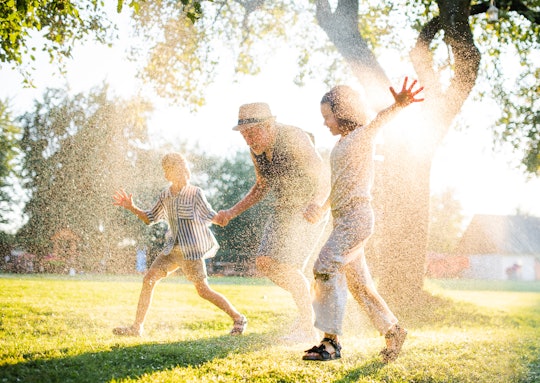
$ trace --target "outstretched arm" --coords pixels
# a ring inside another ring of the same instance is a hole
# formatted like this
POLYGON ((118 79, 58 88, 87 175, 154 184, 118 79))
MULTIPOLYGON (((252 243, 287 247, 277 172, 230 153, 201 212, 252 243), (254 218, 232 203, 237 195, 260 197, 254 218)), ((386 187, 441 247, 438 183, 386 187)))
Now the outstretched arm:
POLYGON ((393 118, 404 108, 412 103, 424 101, 424 98, 415 98, 424 88, 424 86, 414 90, 418 80, 414 80, 408 87, 408 77, 405 77, 401 90, 398 94, 393 87, 389 88, 394 98, 395 103, 378 113, 374 120, 371 121, 365 128, 372 131, 375 133, 393 118))
POLYGON ((133 195, 130 193, 126 193, 124 189, 118 189, 113 196, 113 201, 114 199, 113 205, 120 206, 130 211, 138 217, 143 222, 148 225, 150 222, 150 220, 145 212, 141 209, 134 205, 133 200, 133 195))
POLYGON ((266 195, 268 188, 264 179, 258 173, 257 168, 255 165, 256 178, 256 182, 247 194, 231 208, 226 210, 221 210, 213 217, 212 222, 220 226, 225 226, 233 219, 259 202, 266 195))

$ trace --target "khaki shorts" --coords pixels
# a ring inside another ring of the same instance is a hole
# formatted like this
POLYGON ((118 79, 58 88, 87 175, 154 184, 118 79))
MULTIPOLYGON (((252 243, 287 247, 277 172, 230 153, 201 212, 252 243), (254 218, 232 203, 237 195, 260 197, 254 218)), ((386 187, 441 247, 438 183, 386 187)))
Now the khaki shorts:
POLYGON ((180 268, 187 279, 192 282, 196 282, 207 278, 206 264, 204 259, 194 260, 185 260, 182 252, 179 246, 174 246, 169 254, 165 254, 161 253, 154 261, 151 266, 151 268, 161 270, 165 272, 169 275, 180 268))

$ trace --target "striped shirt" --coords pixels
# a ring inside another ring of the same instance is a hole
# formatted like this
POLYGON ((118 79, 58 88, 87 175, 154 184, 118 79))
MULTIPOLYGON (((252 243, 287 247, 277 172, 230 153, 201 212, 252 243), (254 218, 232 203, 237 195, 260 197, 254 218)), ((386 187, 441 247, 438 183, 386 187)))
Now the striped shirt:
POLYGON ((216 214, 208 202, 201 188, 191 185, 185 185, 177 195, 172 195, 169 188, 162 191, 155 205, 151 210, 145 211, 151 223, 166 221, 169 227, 166 243, 163 253, 168 255, 175 244, 181 248, 185 260, 194 260, 210 258, 216 254, 219 246, 210 228, 211 220, 216 214))

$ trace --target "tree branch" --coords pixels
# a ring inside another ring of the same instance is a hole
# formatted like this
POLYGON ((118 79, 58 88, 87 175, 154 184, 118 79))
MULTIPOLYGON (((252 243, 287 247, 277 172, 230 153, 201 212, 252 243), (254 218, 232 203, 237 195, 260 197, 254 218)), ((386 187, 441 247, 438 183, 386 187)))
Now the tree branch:
POLYGON ((316 17, 319 25, 325 32, 338 51, 345 60, 361 83, 365 90, 370 96, 371 106, 378 110, 388 105, 392 101, 387 89, 390 82, 372 51, 358 29, 358 0, 339 0, 336 9, 332 12, 328 0, 316 0, 316 17))
MULTIPOLYGON (((426 95, 433 103, 429 109, 442 119, 441 123, 448 126, 458 112, 470 93, 476 81, 480 60, 480 53, 475 45, 468 20, 470 10, 467 2, 457 2, 446 0, 438 0, 440 15, 427 22, 419 34, 416 44, 410 54, 411 60, 422 84, 426 87, 426 95), (454 71, 451 83, 447 90, 443 91, 438 75, 434 69, 433 56, 429 48, 439 31, 444 32, 444 41, 452 50, 454 61, 454 71)), ((445 132, 441 133, 434 141, 444 138, 445 132)))

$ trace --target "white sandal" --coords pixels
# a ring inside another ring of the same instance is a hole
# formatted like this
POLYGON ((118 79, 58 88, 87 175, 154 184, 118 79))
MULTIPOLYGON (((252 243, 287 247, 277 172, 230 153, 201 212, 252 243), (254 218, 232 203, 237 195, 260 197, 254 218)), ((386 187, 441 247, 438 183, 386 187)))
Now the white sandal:
POLYGON ((142 336, 143 331, 141 327, 137 328, 133 326, 128 326, 130 327, 118 327, 113 329, 113 334, 119 336, 137 336, 135 337, 142 336))
POLYGON ((247 327, 247 323, 248 323, 247 319, 245 316, 241 316, 241 318, 233 322, 233 327, 231 331, 230 330, 230 335, 235 336, 243 334, 247 327))

